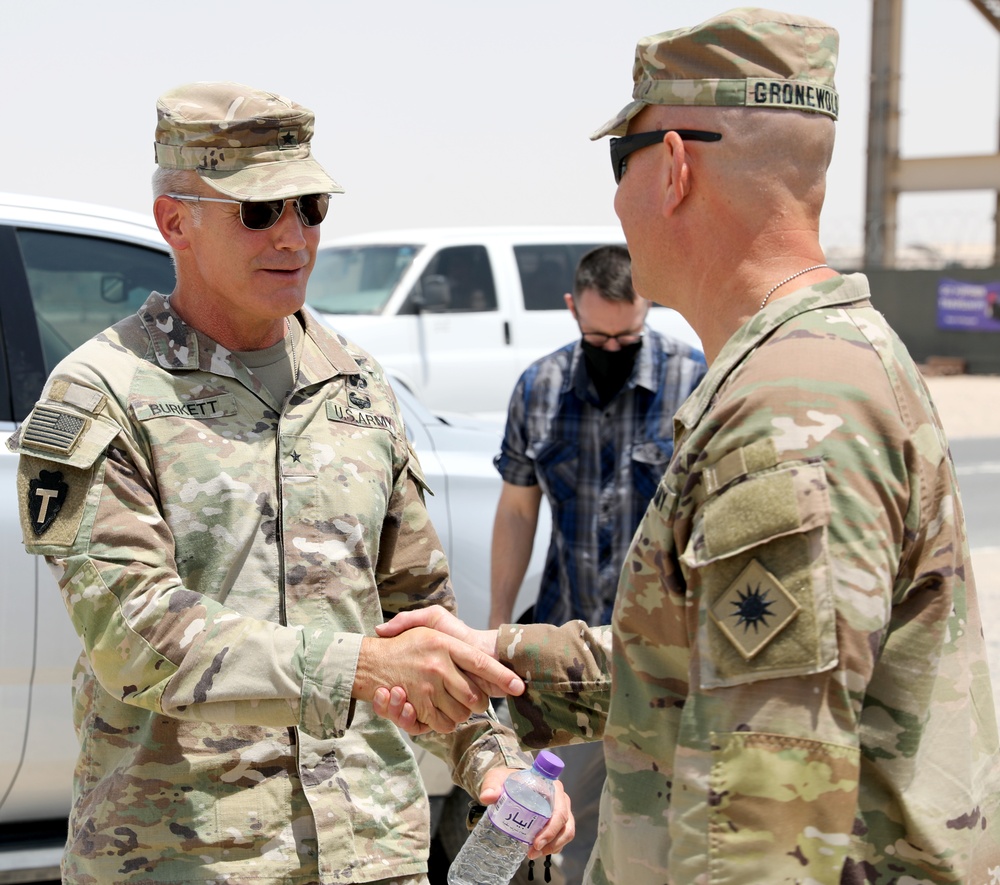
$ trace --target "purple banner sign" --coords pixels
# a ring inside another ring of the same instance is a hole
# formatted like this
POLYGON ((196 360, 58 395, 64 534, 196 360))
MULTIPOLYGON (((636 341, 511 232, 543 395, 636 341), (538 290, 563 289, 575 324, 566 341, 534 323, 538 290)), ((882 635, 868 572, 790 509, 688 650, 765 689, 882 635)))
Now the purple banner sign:
POLYGON ((941 329, 959 330, 981 332, 1000 332, 1000 282, 980 283, 965 282, 951 279, 940 279, 938 285, 937 308, 937 326, 941 329))

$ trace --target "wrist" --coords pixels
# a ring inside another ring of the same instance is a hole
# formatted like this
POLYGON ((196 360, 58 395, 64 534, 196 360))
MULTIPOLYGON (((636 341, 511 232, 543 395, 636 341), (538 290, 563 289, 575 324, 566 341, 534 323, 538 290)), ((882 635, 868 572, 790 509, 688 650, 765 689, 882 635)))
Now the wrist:
POLYGON ((353 699, 369 702, 373 699, 375 690, 380 686, 376 684, 373 661, 377 654, 377 647, 378 639, 366 636, 361 639, 351 696, 353 699))
POLYGON ((497 645, 499 631, 496 627, 491 629, 476 631, 477 637, 477 645, 480 650, 495 660, 499 660, 497 645))

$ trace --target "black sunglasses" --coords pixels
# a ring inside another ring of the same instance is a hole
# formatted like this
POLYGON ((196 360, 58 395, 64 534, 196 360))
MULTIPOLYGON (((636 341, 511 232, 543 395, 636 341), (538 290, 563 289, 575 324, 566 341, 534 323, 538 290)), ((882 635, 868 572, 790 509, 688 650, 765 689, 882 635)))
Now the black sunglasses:
POLYGON ((329 205, 329 193, 324 193, 303 195, 295 198, 258 201, 245 201, 170 193, 166 196, 182 201, 227 203, 240 205, 240 219, 244 227, 253 231, 262 231, 273 227, 282 215, 286 202, 292 202, 300 219, 306 227, 318 226, 326 217, 329 205))
POLYGON ((707 142, 714 142, 721 141, 722 133, 699 130, 679 129, 668 129, 649 132, 643 132, 610 139, 610 150, 612 166, 616 184, 620 183, 626 168, 626 158, 632 153, 640 149, 662 141, 664 136, 671 131, 677 133, 682 140, 689 140, 707 142))

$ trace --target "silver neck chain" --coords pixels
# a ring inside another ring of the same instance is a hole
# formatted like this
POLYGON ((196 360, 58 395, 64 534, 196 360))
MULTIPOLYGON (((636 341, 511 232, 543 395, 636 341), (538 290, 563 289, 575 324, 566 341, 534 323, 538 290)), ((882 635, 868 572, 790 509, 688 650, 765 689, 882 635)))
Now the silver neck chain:
POLYGON ((830 267, 826 263, 812 266, 799 271, 787 277, 776 284, 770 289, 764 297, 758 309, 761 310, 764 308, 772 294, 779 288, 794 279, 811 271, 823 268, 830 267))
POLYGON ((287 334, 288 332, 291 353, 292 375, 293 386, 297 382, 298 374, 298 363, 295 345, 295 338, 289 318, 287 316, 285 319, 287 334))

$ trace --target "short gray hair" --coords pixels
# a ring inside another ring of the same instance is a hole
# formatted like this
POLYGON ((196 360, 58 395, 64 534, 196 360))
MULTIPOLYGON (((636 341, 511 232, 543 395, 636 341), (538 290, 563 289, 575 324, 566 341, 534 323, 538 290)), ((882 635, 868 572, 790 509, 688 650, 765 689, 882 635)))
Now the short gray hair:
MULTIPOLYGON (((168 169, 158 166, 152 177, 153 198, 172 193, 198 193, 200 179, 196 172, 189 170, 168 169)), ((195 223, 200 225, 203 207, 200 203, 189 201, 188 205, 195 223)))

